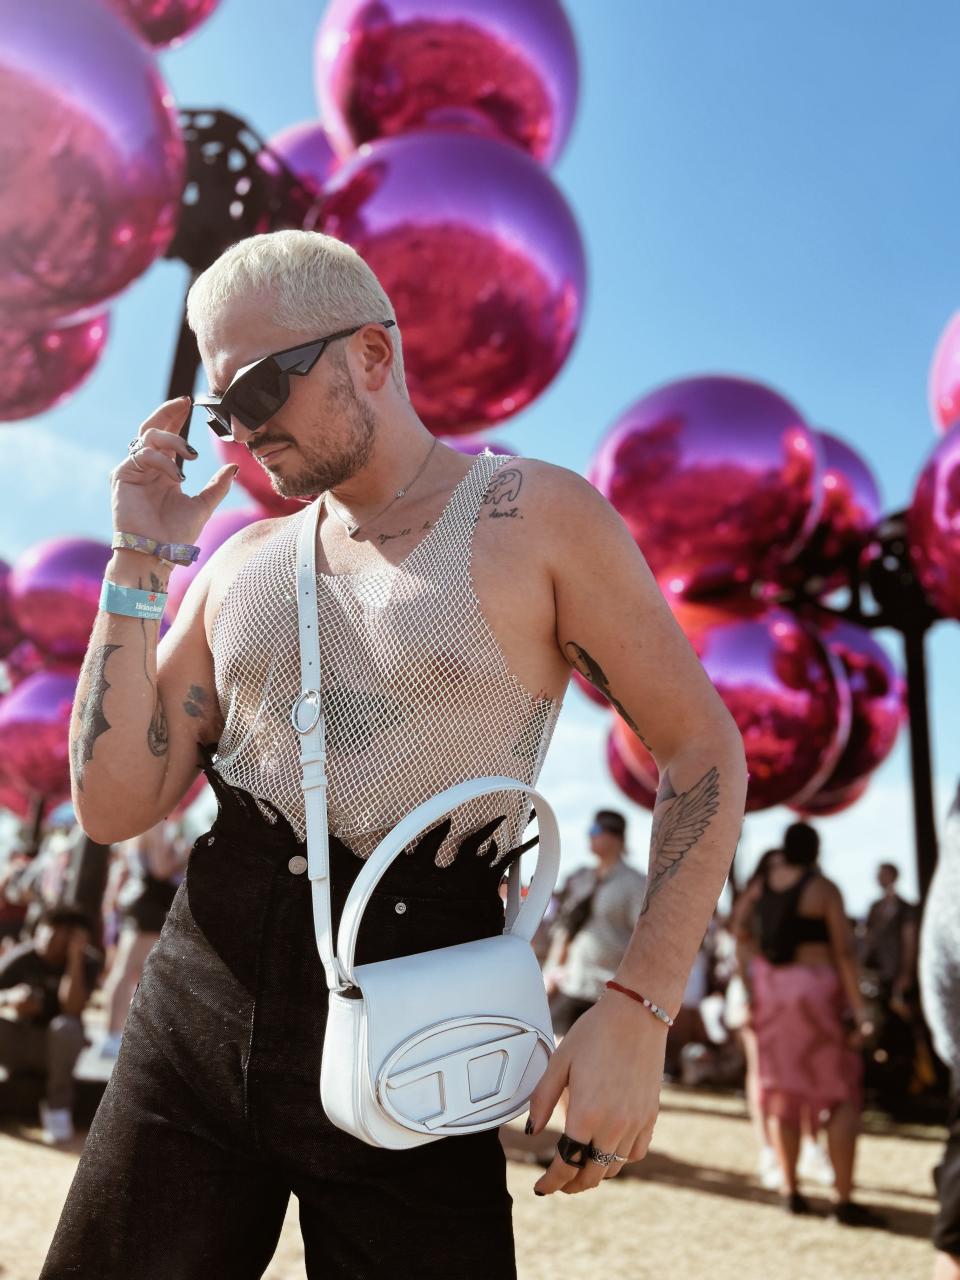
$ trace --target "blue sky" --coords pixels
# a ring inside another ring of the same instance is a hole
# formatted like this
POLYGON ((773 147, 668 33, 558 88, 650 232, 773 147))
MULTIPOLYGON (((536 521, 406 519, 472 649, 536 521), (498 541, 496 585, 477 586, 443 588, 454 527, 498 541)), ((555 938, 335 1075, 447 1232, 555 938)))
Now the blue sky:
MULTIPOLYGON (((589 297, 581 335, 563 371, 534 405, 502 427, 502 436, 522 452, 584 471, 601 436, 629 403, 663 380, 706 372, 728 372, 767 381, 799 405, 811 422, 843 437, 869 457, 890 510, 907 504, 916 475, 935 438, 926 411, 926 371, 938 334, 960 299, 956 265, 955 50, 960 39, 960 9, 931 0, 921 15, 889 0, 771 6, 763 1, 566 0, 581 54, 581 99, 571 140, 553 172, 579 219, 589 260, 589 297)), ((0 510, 0 556, 9 560, 40 538, 67 533, 107 538, 110 527, 106 474, 145 415, 164 397, 186 269, 161 261, 116 302, 109 348, 88 384, 62 407, 30 422, 2 427, 6 462, 0 510)), ((178 103, 233 109, 265 135, 316 113, 312 79, 312 38, 325 5, 273 0, 267 22, 259 0, 225 0, 197 35, 160 61, 178 103)), ((821 824, 827 866, 858 911, 872 894, 872 868, 881 858, 900 862, 913 885, 907 753, 904 738, 857 807, 821 824)), ((586 858, 583 833, 591 808, 616 801, 635 818, 633 852, 643 861, 649 821, 614 790, 601 759, 606 717, 571 688, 541 783, 562 813, 568 867, 586 858)), ((931 636, 929 651, 938 814, 942 816, 960 769, 960 740, 951 732, 958 696, 957 624, 943 622, 931 636)), ((775 840, 789 813, 776 810, 748 819, 743 844, 745 864, 775 840)), ((202 453, 193 474, 214 468, 213 452, 195 431, 202 453)))

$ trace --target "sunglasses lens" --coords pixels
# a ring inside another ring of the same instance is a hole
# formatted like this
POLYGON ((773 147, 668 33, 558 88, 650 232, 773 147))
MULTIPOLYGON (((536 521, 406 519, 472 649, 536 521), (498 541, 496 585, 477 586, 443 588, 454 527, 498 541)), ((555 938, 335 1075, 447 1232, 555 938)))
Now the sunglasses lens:
POLYGON ((219 409, 209 406, 205 406, 207 417, 208 426, 213 430, 215 434, 222 438, 230 438, 232 434, 232 429, 229 415, 223 415, 219 409))
POLYGON ((285 402, 289 394, 289 378, 286 372, 278 368, 275 362, 268 358, 259 364, 237 384, 230 396, 229 412, 236 417, 250 430, 255 430, 273 416, 285 402))

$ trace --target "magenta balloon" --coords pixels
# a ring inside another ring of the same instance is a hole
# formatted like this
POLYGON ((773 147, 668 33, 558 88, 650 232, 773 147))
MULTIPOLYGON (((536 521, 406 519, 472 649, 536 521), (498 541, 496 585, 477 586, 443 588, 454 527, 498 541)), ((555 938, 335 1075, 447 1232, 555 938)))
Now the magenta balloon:
POLYGON ((221 510, 214 513, 199 535, 200 555, 193 565, 175 568, 170 578, 165 618, 172 622, 192 581, 216 551, 232 536, 248 526, 266 517, 266 513, 261 509, 246 508, 221 510))
POLYGON ((578 96, 578 60, 573 30, 559 0, 377 0, 332 0, 318 29, 315 56, 315 78, 319 108, 338 152, 345 156, 363 143, 428 127, 445 127, 488 134, 519 145, 537 161, 553 163, 569 135, 578 96))
POLYGON ((788 806, 804 817, 821 817, 833 815, 849 808, 864 795, 869 785, 870 777, 864 777, 844 787, 833 789, 823 788, 800 805, 788 806))
POLYGON ((308 499, 289 499, 281 497, 273 487, 268 471, 250 452, 245 445, 215 437, 214 442, 215 450, 221 460, 238 466, 237 481, 267 514, 275 516, 293 514, 302 510, 308 499))
POLYGON ((940 336, 931 365, 928 382, 928 391, 930 414, 935 426, 942 431, 946 431, 960 420, 960 312, 956 312, 951 318, 940 336))
POLYGON ((633 773, 620 751, 615 736, 615 732, 612 728, 606 743, 606 757, 608 769, 615 783, 626 796, 635 803, 651 811, 655 808, 656 789, 651 790, 645 781, 633 773))
POLYGON ((822 452, 819 440, 794 406, 772 389, 747 379, 716 375, 690 378, 666 384, 635 403, 619 419, 600 446, 588 478, 621 514, 655 573, 679 593, 742 585, 769 575, 804 543, 817 522, 822 502, 822 452))
POLYGON ((14 615, 10 591, 11 575, 11 567, 4 561, 0 560, 0 658, 6 657, 21 641, 22 633, 14 615))
POLYGON ((921 472, 907 517, 908 537, 914 570, 929 600, 945 616, 960 619, 960 423, 950 429, 935 449, 921 472))
POLYGON ((417 412, 435 434, 469 434, 519 411, 543 390, 565 362, 579 327, 585 283, 585 261, 577 225, 562 195, 540 167, 515 147, 483 137, 449 133, 426 133, 378 141, 363 149, 336 172, 326 190, 322 229, 351 244, 375 271, 397 310, 409 391, 417 412))
POLYGON ((104 571, 112 553, 108 545, 93 540, 73 538, 59 538, 37 544, 22 555, 13 566, 10 591, 15 618, 24 635, 47 654, 59 658, 83 658, 97 613, 104 571))
POLYGON ((519 456, 518 451, 502 441, 497 441, 486 438, 482 435, 464 435, 445 438, 441 438, 443 443, 465 455, 475 456, 487 449, 492 453, 498 456, 519 456))
POLYGON ((12 689, 35 672, 44 669, 50 660, 32 641, 22 639, 2 661, 3 673, 8 684, 12 689))
POLYGON ((849 579, 848 565, 855 560, 883 515, 883 505, 878 483, 863 457, 844 441, 820 430, 818 436, 824 453, 823 502, 819 519, 808 540, 795 559, 778 570, 778 580, 782 585, 798 586, 814 577, 823 580, 816 593, 825 594, 845 584, 849 579))
POLYGON ((273 179, 281 172, 276 156, 300 179, 304 189, 287 196, 288 204, 279 218, 275 212, 265 216, 260 230, 266 231, 277 226, 280 221, 289 226, 312 229, 316 226, 320 213, 322 189, 336 168, 338 161, 325 130, 319 121, 308 121, 289 126, 268 140, 269 150, 260 151, 256 159, 257 165, 273 179))
POLYGON ((184 149, 173 110, 173 100, 159 76, 152 53, 132 28, 99 0, 0 0, 0 146, 3 156, 3 180, 0 184, 0 313, 19 330, 42 327, 66 317, 89 315, 139 276, 167 247, 177 226, 184 175, 184 149))
POLYGON ((31 332, 19 331, 11 327, 0 327, 0 365, 6 373, 0 387, 0 421, 11 421, 31 417, 47 411, 78 389, 97 363, 106 343, 110 318, 104 313, 89 319, 31 332))
POLYGON ((16 787, 11 782, 0 779, 0 809, 11 812, 18 818, 22 819, 28 816, 30 809, 29 799, 16 787))
POLYGON ((726 608, 681 603, 667 595, 671 606, 707 673, 742 732, 749 775, 746 809, 755 811, 783 803, 798 802, 816 791, 836 766, 849 735, 851 720, 851 695, 840 664, 823 645, 813 630, 788 610, 762 607, 748 601, 726 608))
POLYGON ((219 0, 108 0, 114 9, 128 19, 147 41, 158 48, 178 44, 208 18, 217 7, 219 0))
POLYGON ((68 733, 72 706, 77 684, 77 675, 56 672, 42 671, 27 678, 0 701, 0 752, 4 773, 19 791, 43 796, 54 802, 70 794, 68 733))
POLYGON ((873 637, 870 631, 845 620, 827 615, 814 615, 812 620, 821 639, 843 666, 852 701, 850 733, 843 751, 833 770, 818 789, 820 793, 841 791, 864 778, 888 756, 894 745, 904 718, 904 682, 887 652, 873 637))

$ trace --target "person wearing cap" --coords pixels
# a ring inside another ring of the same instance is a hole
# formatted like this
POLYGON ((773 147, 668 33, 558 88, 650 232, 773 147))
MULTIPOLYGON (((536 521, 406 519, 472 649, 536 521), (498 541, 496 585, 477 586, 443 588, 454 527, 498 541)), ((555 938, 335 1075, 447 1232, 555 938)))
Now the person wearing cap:
POLYGON ((587 833, 594 864, 573 873, 564 888, 551 953, 547 963, 547 979, 551 994, 550 1006, 556 1035, 563 1035, 603 994, 607 980, 614 978, 644 905, 648 877, 625 860, 626 820, 621 812, 603 809, 597 812, 587 833))

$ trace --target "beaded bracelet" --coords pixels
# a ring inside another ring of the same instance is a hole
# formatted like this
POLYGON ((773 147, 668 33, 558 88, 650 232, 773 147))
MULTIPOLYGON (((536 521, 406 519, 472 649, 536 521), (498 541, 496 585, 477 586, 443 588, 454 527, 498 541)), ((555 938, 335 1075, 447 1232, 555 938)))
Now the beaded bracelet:
POLYGON ((674 1019, 661 1007, 642 995, 612 980, 605 982, 606 987, 620 992, 640 1003, 649 1010, 657 1018, 669 1027, 674 1026, 674 1019))

